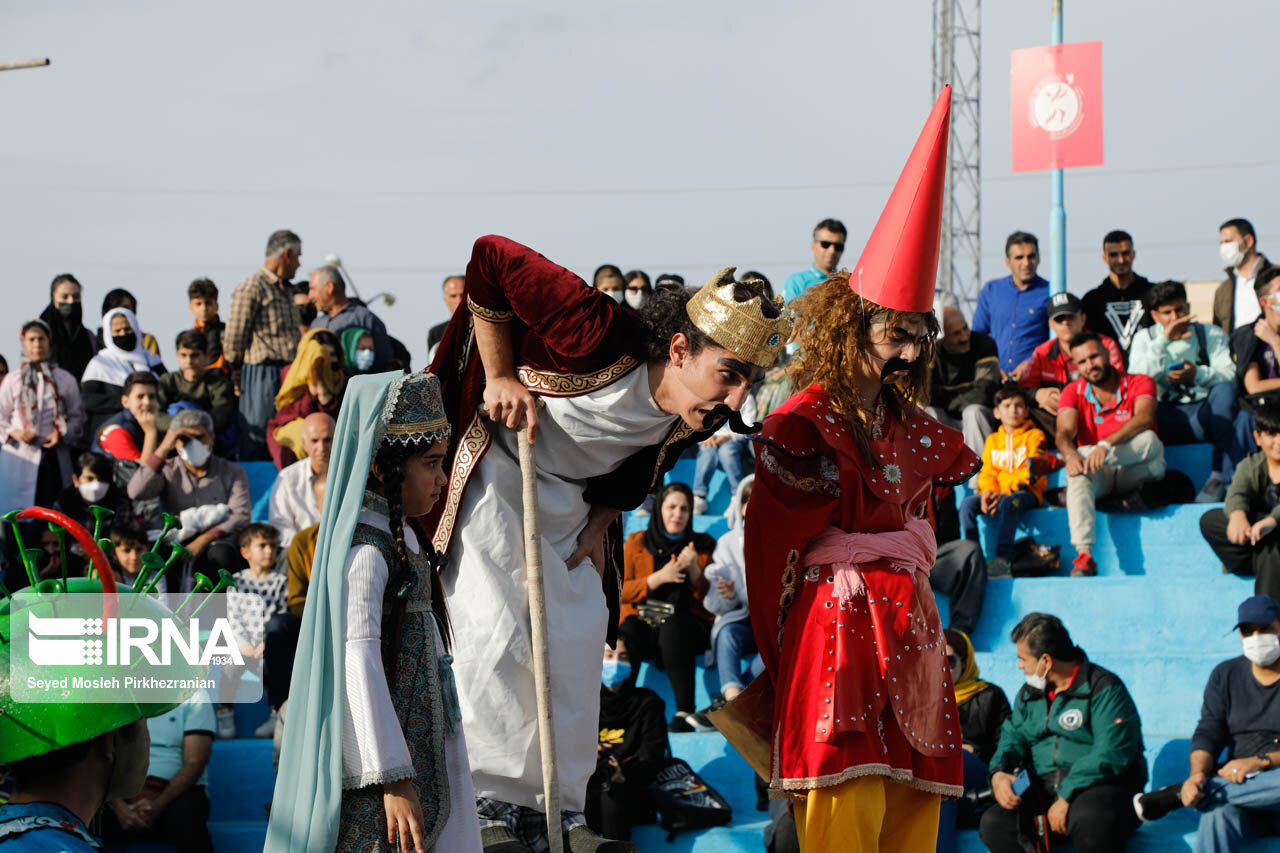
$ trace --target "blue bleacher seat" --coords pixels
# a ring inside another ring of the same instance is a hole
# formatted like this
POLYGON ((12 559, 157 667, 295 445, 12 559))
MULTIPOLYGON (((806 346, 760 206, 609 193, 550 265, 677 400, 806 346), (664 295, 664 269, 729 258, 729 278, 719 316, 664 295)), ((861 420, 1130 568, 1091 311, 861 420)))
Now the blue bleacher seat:
POLYGON ((237 463, 245 470, 248 477, 252 508, 251 519, 255 522, 266 522, 268 518, 268 510, 271 491, 278 472, 273 462, 267 461, 241 462, 237 463))
MULTIPOLYGON (((1184 505, 1136 514, 1099 513, 1096 557, 1101 577, 994 580, 989 585, 981 622, 973 637, 983 678, 1001 686, 1012 699, 1025 679, 1016 666, 1009 630, 1030 610, 1052 611, 1063 618, 1077 643, 1097 662, 1121 675, 1133 694, 1143 720, 1152 787, 1180 781, 1186 773, 1189 737, 1198 718, 1204 682, 1215 664, 1240 653, 1237 636, 1229 630, 1238 602, 1252 593, 1252 581, 1224 574, 1199 532, 1198 517, 1212 505, 1184 505)), ((759 851, 767 815, 756 811, 752 771, 719 734, 670 735, 672 749, 730 801, 735 813, 731 825, 703 832, 681 834, 668 847, 665 832, 656 826, 639 827, 632 838, 642 851, 759 851)), ((270 741, 243 739, 215 742, 211 776, 215 848, 221 853, 260 850, 265 833, 262 805, 270 796, 270 741)), ((1196 826, 1196 813, 1185 809, 1141 829, 1129 845, 1130 853, 1178 853, 1191 850, 1196 826)), ((1021 535, 1032 534, 1041 542, 1062 545, 1067 564, 1074 555, 1068 542, 1065 509, 1043 509, 1026 514, 1021 535)), ((1188 474, 1199 489, 1210 471, 1208 446, 1167 447, 1169 465, 1188 474)), ((730 498, 723 474, 717 471, 710 490, 708 513, 695 519, 695 528, 718 536, 727 528, 723 515, 730 498)), ((666 675, 649 664, 641 666, 640 683, 663 695, 669 715, 675 706, 666 675)), ((274 469, 250 471, 256 518, 264 516, 274 469)), ((700 668, 696 682, 696 705, 704 708, 719 689, 715 671, 700 668)), ((266 716, 265 708, 249 706, 236 711, 242 736, 266 716)), ((956 849, 965 853, 984 851, 975 831, 960 832, 956 849)), ((692 483, 694 460, 682 459, 666 479, 692 483)), ((1247 849, 1280 853, 1280 839, 1270 839, 1247 849)), ((631 516, 625 525, 628 533, 643 529, 648 521, 631 516)), ((940 595, 939 607, 945 622, 948 602, 940 595)))

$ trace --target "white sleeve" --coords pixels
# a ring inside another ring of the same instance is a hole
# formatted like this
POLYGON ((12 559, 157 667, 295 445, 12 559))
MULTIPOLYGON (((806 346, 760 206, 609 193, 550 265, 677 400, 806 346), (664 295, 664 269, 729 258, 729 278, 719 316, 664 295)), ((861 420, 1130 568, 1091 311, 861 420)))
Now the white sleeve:
POLYGON ((381 553, 373 546, 362 545, 352 548, 347 562, 346 631, 344 664, 345 684, 343 722, 343 788, 348 789, 413 777, 412 760, 392 703, 381 654, 381 629, 383 597, 388 578, 388 566, 381 553))
POLYGON ((287 549, 299 529, 294 522, 290 498, 290 485, 282 474, 276 478, 269 500, 268 511, 268 521, 280 533, 280 547, 282 551, 287 549))

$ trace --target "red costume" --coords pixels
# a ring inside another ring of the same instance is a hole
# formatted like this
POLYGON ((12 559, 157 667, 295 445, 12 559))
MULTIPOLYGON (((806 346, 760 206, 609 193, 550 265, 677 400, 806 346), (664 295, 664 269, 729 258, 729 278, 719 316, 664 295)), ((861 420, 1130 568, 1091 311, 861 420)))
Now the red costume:
POLYGON ((758 445, 757 476, 748 515, 769 520, 767 525, 746 524, 747 579, 753 629, 776 691, 772 788, 798 792, 837 784, 860 775, 878 774, 929 792, 957 796, 962 793, 961 736, 941 626, 926 573, 893 568, 890 559, 858 564, 867 589, 846 611, 833 596, 834 574, 831 566, 807 566, 805 549, 828 528, 869 533, 897 532, 924 511, 932 485, 951 485, 969 478, 981 464, 957 431, 942 426, 909 403, 905 423, 886 413, 882 439, 871 439, 874 464, 864 459, 820 388, 813 387, 795 396, 766 419, 762 437, 773 444, 758 445))
MULTIPOLYGON (((904 823, 911 823, 911 800, 901 800, 891 782, 929 797, 962 795, 962 737, 942 627, 928 578, 937 550, 931 527, 923 519, 933 487, 961 483, 979 470, 980 458, 965 446, 960 432, 936 423, 890 385, 865 406, 866 450, 855 438, 848 419, 833 410, 827 391, 816 385, 800 392, 766 418, 745 528, 746 573, 753 631, 776 692, 772 723, 771 789, 806 798, 811 813, 796 814, 802 842, 819 850, 876 849, 904 823), (860 805, 856 785, 883 776, 883 796, 865 801, 900 805, 860 805), (860 841, 836 837, 845 831, 860 834, 860 841)), ((849 280, 865 324, 883 309, 920 314, 931 311, 938 250, 950 93, 944 89, 849 280)), ((930 843, 937 831, 921 819, 910 843, 930 843)))

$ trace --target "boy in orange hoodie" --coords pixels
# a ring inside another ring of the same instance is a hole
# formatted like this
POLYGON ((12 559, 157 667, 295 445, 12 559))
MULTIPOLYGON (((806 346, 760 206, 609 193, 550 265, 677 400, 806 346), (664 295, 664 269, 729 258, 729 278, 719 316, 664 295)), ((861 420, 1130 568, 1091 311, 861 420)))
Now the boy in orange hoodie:
POLYGON ((977 483, 979 493, 962 500, 959 511, 962 535, 969 540, 979 541, 978 514, 991 516, 998 529, 995 559, 991 561, 992 575, 1003 575, 1013 556, 1018 513, 1041 505, 1046 484, 1043 470, 1054 467, 1045 435, 1029 417, 1028 392, 1009 382, 995 394, 995 415, 1002 426, 987 438, 982 456, 983 463, 977 483))

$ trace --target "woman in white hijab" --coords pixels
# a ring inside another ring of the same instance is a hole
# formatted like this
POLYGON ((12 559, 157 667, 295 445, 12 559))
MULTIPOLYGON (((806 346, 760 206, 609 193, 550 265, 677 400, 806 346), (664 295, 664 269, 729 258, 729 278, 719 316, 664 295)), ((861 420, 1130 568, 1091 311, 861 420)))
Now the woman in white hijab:
POLYGON ((104 348, 97 352, 87 366, 81 380, 81 397, 92 433, 106 420, 123 408, 121 400, 125 381, 133 372, 151 372, 158 377, 165 371, 160 357, 143 348, 141 331, 135 314, 127 308, 118 307, 108 311, 102 316, 104 348))

